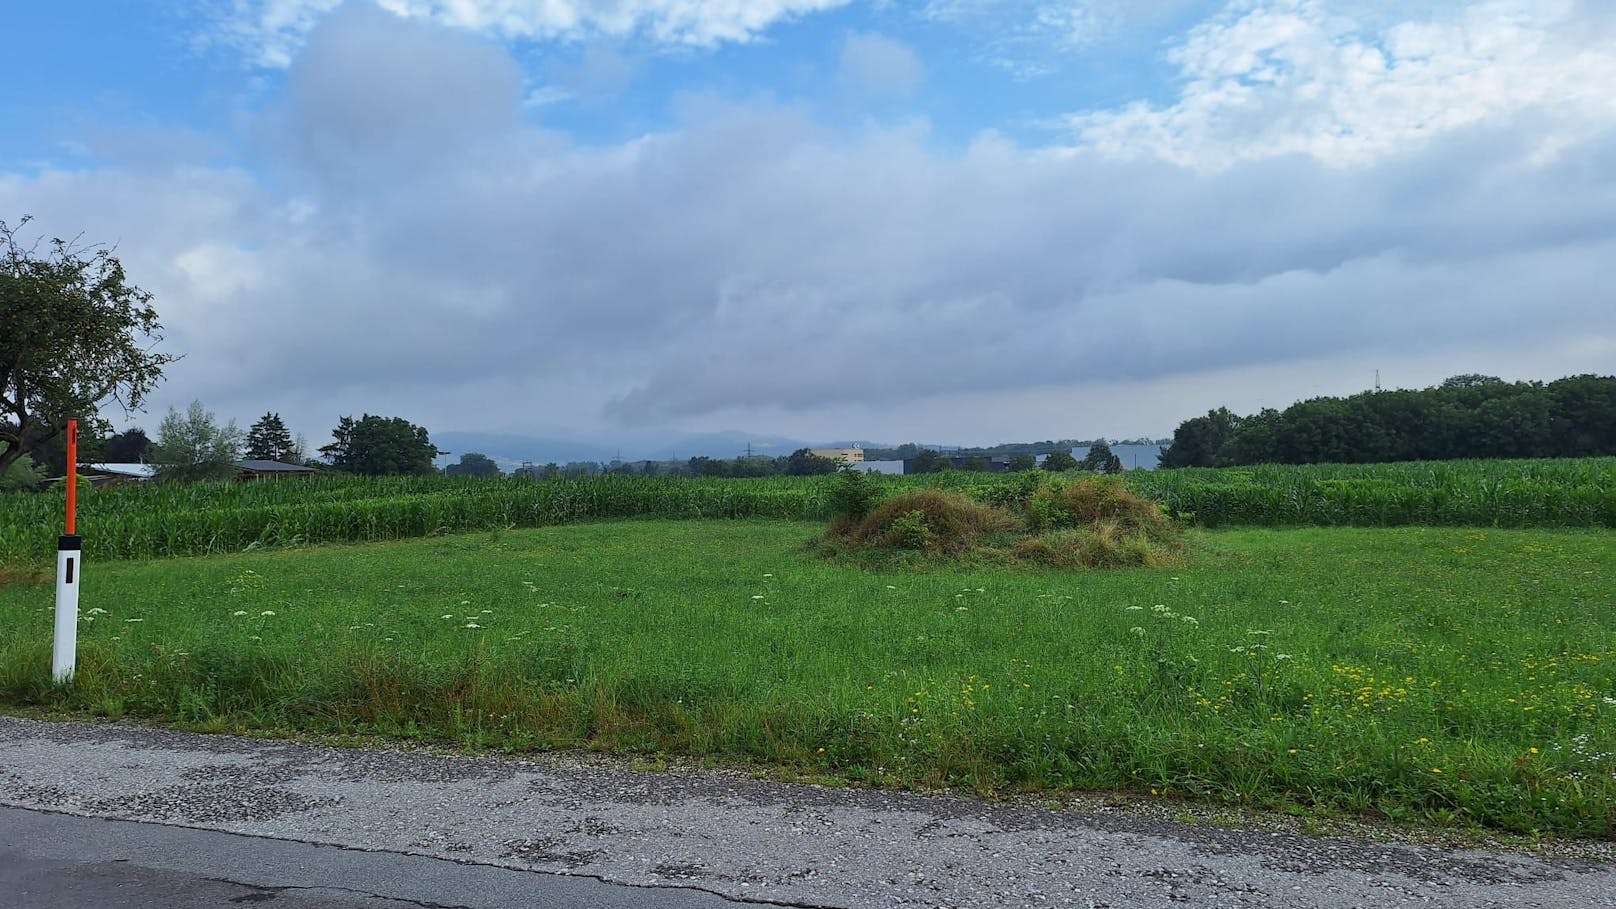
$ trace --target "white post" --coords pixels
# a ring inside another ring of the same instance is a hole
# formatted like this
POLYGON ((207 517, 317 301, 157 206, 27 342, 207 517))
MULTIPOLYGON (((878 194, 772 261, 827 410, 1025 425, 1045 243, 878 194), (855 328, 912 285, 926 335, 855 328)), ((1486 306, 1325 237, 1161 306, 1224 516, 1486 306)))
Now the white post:
POLYGON ((53 660, 53 679, 58 683, 70 682, 75 670, 80 575, 82 570, 82 541, 76 534, 59 537, 53 660))

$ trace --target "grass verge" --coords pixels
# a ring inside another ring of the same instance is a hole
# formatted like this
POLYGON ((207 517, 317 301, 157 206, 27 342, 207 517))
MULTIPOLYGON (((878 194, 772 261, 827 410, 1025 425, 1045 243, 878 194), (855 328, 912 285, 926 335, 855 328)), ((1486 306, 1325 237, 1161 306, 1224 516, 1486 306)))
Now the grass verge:
POLYGON ((88 566, 84 581, 81 676, 69 689, 48 684, 51 587, 13 584, 0 591, 0 703, 26 709, 150 718, 215 729, 296 729, 321 734, 381 734, 511 748, 575 747, 728 758, 889 785, 964 786, 985 792, 1120 789, 1273 807, 1310 807, 1531 834, 1610 836, 1616 827, 1616 545, 1610 532, 1405 529, 1234 531, 1195 534, 1184 567, 1091 572, 990 568, 874 573, 820 559, 805 550, 819 525, 750 519, 742 522, 616 522, 393 543, 88 566))

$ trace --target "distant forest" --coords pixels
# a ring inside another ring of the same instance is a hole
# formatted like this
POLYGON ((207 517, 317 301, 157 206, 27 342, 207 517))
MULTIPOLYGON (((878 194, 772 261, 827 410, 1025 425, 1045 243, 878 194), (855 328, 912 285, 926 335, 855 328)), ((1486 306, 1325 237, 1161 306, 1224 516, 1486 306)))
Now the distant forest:
POLYGON ((1323 397, 1300 402, 1280 411, 1268 408, 1253 416, 1239 416, 1223 407, 1181 423, 1159 461, 1162 467, 1225 466, 1267 463, 1353 463, 1472 458, 1517 458, 1616 455, 1616 376, 1577 375, 1550 382, 1507 382, 1491 376, 1460 375, 1427 389, 1367 392, 1343 398, 1323 397))

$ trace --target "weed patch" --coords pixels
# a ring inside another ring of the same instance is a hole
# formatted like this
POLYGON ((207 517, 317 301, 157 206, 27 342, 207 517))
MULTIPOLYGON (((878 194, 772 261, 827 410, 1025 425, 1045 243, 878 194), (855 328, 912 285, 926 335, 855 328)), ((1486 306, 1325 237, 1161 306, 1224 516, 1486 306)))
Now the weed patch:
POLYGON ((861 521, 835 521, 825 535, 823 552, 865 564, 893 568, 894 554, 909 554, 908 563, 916 562, 914 554, 954 563, 989 564, 1017 563, 1052 568, 1157 567, 1174 563, 1183 546, 1181 531, 1159 506, 1132 493, 1118 479, 1098 478, 1044 480, 1040 474, 1028 472, 995 504, 982 504, 960 493, 929 489, 897 494, 872 509, 861 521))

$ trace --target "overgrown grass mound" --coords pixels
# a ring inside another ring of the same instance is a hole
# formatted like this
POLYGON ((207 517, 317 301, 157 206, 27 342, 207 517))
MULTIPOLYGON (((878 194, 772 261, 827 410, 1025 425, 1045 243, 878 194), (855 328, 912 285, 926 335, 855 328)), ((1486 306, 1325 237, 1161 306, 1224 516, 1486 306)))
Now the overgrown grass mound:
POLYGON ((1120 481, 1110 478, 1084 478, 1070 481, 1048 480, 1029 472, 1012 495, 998 496, 992 504, 982 504, 961 493, 930 489, 902 493, 872 506, 863 516, 845 515, 833 523, 824 540, 829 555, 848 555, 865 564, 883 564, 918 553, 951 561, 1018 563, 1061 568, 1153 567, 1173 563, 1183 547, 1180 528, 1159 506, 1130 492, 1120 481))
POLYGON ((899 494, 880 503, 861 519, 833 526, 831 536, 854 546, 886 550, 915 550, 958 557, 978 551, 995 537, 1017 529, 1021 523, 1013 515, 1002 509, 977 503, 963 494, 939 490, 927 489, 899 494))

